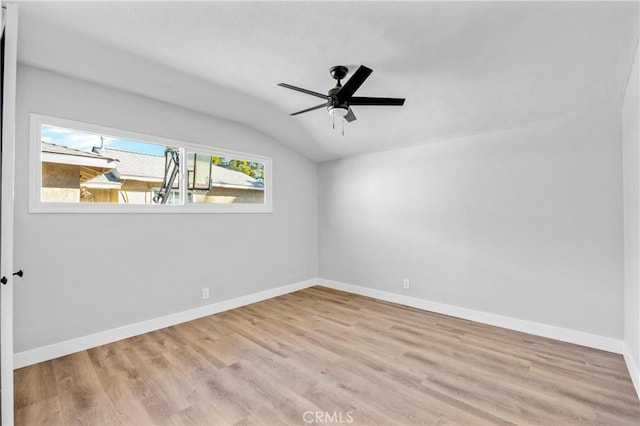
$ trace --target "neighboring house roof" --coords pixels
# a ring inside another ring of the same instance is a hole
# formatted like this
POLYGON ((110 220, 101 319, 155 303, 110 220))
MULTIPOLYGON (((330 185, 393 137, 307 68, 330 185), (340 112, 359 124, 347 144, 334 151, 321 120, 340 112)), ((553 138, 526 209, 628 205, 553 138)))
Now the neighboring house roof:
POLYGON ((116 166, 117 159, 91 152, 82 151, 64 146, 42 141, 41 146, 42 153, 41 156, 43 162, 57 163, 62 164, 70 164, 89 167, 97 167, 110 169, 116 166))
POLYGON ((136 180, 156 182, 162 182, 164 177, 165 169, 165 157, 139 153, 118 150, 106 148, 94 148, 94 152, 98 152, 102 155, 115 158, 118 160, 116 167, 120 180, 136 180))
POLYGON ((239 171, 218 165, 212 164, 211 180, 212 186, 246 189, 253 189, 260 190, 264 189, 264 182, 239 171))
POLYGON ((72 155, 81 157, 98 158, 104 159, 108 157, 92 152, 88 152, 75 149, 64 146, 42 141, 41 144, 41 148, 43 153, 52 153, 68 155, 72 155))
MULTIPOLYGON (((103 155, 118 159, 116 170, 120 180, 140 180, 162 182, 164 177, 165 169, 165 157, 146 154, 122 151, 106 148, 100 149, 95 147, 93 152, 99 152, 103 155)), ((264 183, 242 172, 222 166, 212 164, 212 186, 245 189, 255 189, 260 190, 264 189, 264 183)))

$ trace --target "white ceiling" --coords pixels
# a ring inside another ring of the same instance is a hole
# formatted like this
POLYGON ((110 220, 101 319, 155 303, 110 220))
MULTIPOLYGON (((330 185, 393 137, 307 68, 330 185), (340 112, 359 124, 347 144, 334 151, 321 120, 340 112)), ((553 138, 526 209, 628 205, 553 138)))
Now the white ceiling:
POLYGON ((638 2, 176 2, 21 2, 19 61, 141 94, 244 123, 271 136, 317 161, 503 129, 550 118, 570 116, 605 108, 620 108, 638 37, 638 2), (358 120, 345 125, 345 135, 332 128, 330 117, 323 109, 292 117, 288 113, 319 104, 319 99, 275 86, 281 81, 324 93, 335 84, 327 69, 336 64, 370 66, 374 71, 358 92, 359 96, 406 97, 405 107, 353 107, 358 120))

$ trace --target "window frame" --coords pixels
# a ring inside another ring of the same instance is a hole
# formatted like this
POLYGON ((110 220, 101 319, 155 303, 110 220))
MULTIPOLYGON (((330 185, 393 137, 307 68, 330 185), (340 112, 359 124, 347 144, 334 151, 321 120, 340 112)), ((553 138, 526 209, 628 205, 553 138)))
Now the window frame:
POLYGON ((272 213, 272 161, 269 157, 209 146, 126 130, 119 129, 35 113, 30 113, 29 158, 29 213, 150 213, 154 214, 181 213, 272 213), (144 204, 45 202, 41 201, 42 175, 42 162, 41 133, 42 125, 54 126, 112 137, 180 148, 180 163, 186 166, 187 151, 208 155, 235 158, 264 164, 265 173, 264 184, 264 203, 234 203, 230 204, 214 203, 187 203, 188 179, 187 167, 180 167, 179 175, 181 204, 176 205, 162 204, 144 204))

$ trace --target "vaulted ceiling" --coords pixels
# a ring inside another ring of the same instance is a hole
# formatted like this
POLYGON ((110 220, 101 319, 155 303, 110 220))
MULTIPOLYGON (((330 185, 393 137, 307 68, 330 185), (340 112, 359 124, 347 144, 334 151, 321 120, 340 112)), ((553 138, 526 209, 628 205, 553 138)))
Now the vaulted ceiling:
POLYGON ((26 2, 20 4, 19 61, 140 94, 249 125, 317 161, 509 128, 550 118, 571 116, 611 108, 620 108, 638 39, 638 2, 180 2, 26 2), (406 97, 405 107, 353 107, 359 120, 346 124, 344 137, 324 109, 292 117, 287 114, 319 103, 318 99, 276 86, 280 81, 324 93, 335 84, 327 69, 339 63, 353 69, 362 63, 375 70, 358 92, 359 96, 406 97))

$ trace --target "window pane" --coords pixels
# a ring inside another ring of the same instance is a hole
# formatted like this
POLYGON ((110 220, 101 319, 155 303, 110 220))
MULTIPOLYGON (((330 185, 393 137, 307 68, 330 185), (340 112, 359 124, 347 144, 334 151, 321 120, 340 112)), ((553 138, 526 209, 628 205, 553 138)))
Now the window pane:
MULTIPOLYGON (((159 204, 153 200, 165 180, 167 167, 171 162, 171 152, 176 150, 171 147, 139 141, 110 137, 92 133, 48 125, 41 125, 41 170, 42 184, 40 198, 42 202, 64 202, 77 203, 81 202, 135 204, 159 204)), ((178 190, 179 201, 179 178, 176 178, 169 199, 175 199, 174 191, 178 190)))
POLYGON ((187 156, 188 184, 188 190, 196 189, 209 190, 211 187, 211 182, 210 178, 211 174, 211 156, 194 153, 188 153, 187 156))
POLYGON ((189 153, 187 155, 188 161, 187 170, 189 170, 189 184, 188 203, 215 203, 220 204, 243 203, 264 204, 265 200, 264 194, 265 164, 258 162, 252 162, 244 159, 189 153))
MULTIPOLYGON (((177 205, 181 204, 180 199, 180 195, 179 190, 175 189, 173 189, 168 193, 167 198, 167 200, 165 204, 172 205, 177 205)), ((152 189, 154 200, 156 200, 158 196, 159 196, 161 192, 161 188, 159 187, 155 187, 157 188, 152 188, 152 189)), ((158 199, 158 203, 159 203, 163 200, 159 199, 158 199)))

